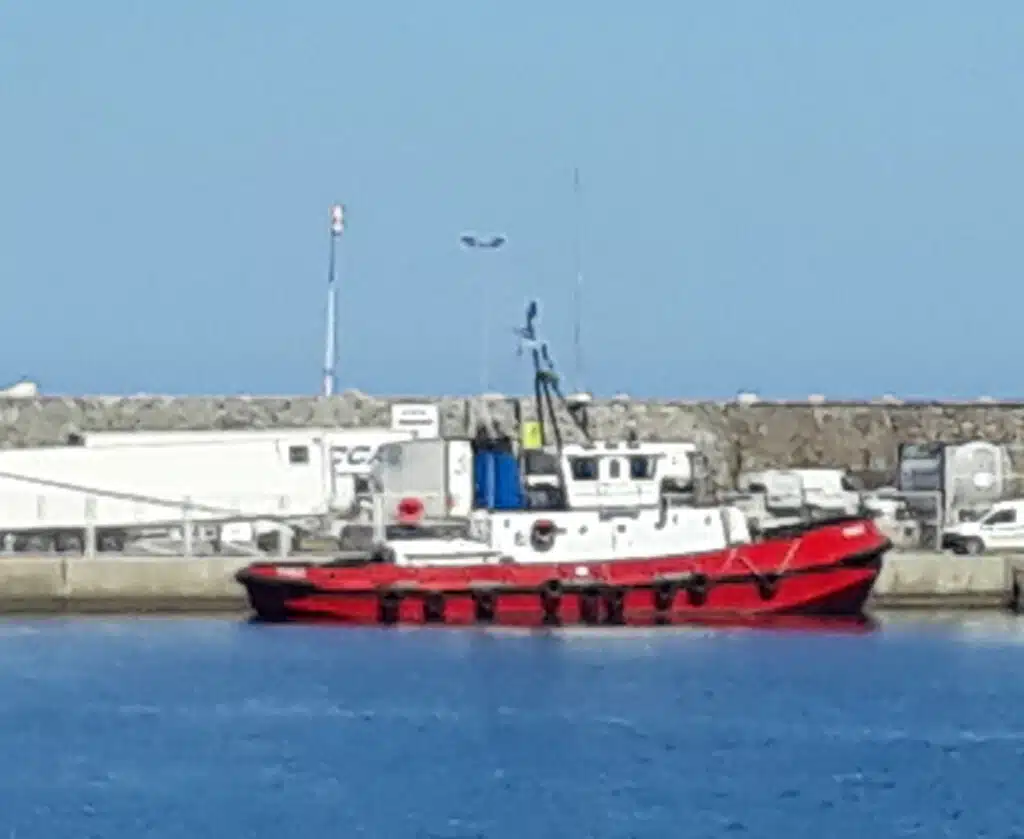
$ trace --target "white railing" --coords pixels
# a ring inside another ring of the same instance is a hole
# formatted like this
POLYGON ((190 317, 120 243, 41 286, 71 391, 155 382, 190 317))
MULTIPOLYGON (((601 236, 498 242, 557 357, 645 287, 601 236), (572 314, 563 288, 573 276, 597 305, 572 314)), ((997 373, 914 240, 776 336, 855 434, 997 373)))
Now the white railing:
POLYGON ((207 494, 194 498, 170 499, 123 493, 89 494, 59 490, 52 492, 0 493, 0 554, 59 553, 86 555, 110 554, 199 556, 225 552, 237 555, 257 555, 268 551, 280 555, 310 538, 329 534, 329 508, 317 499, 283 495, 251 494, 207 494))

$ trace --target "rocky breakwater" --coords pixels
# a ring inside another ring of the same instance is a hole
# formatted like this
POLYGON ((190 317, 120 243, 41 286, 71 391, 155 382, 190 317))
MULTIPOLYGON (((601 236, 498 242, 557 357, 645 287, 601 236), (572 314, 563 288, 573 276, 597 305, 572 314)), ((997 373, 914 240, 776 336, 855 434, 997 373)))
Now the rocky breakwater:
MULTIPOLYGON (((1016 445, 1024 444, 1024 403, 760 403, 611 400, 594 402, 590 412, 593 431, 599 437, 621 438, 631 426, 643 440, 691 439, 699 443, 709 455, 718 474, 725 478, 742 468, 765 466, 834 466, 862 470, 890 470, 895 464, 898 443, 928 441, 960 442, 979 439, 1016 445)), ((448 436, 466 435, 482 402, 460 398, 389 399, 348 392, 334 397, 50 397, 0 400, 0 447, 63 445, 71 434, 105 430, 240 429, 280 427, 363 427, 388 425, 390 405, 400 401, 430 401, 440 406, 443 433, 448 436)), ((490 416, 508 431, 516 431, 515 399, 487 402, 490 416)), ((522 400, 522 419, 533 419, 532 400, 522 400)), ((566 437, 578 439, 572 429, 566 437)))

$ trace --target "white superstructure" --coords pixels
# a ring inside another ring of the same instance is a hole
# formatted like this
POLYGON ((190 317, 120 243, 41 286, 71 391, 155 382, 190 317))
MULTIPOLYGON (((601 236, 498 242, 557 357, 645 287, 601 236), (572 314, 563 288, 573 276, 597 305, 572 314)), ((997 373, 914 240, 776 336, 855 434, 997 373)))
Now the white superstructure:
POLYGON ((395 538, 385 541, 384 546, 396 564, 409 566, 474 564, 584 562, 709 552, 749 543, 751 536, 743 513, 735 507, 680 507, 635 510, 624 509, 613 513, 596 510, 485 512, 474 513, 469 538, 395 538))
MULTIPOLYGON (((676 487, 692 487, 695 446, 688 443, 595 443, 588 445, 568 445, 550 454, 559 491, 549 507, 527 501, 527 509, 505 510, 476 509, 469 512, 469 537, 406 535, 387 539, 378 527, 377 543, 399 565, 437 565, 477 563, 541 563, 619 559, 715 551, 750 542, 751 536, 745 515, 737 506, 693 506, 675 503, 676 487)), ((464 497, 472 492, 473 471, 467 466, 471 455, 468 442, 451 440, 436 443, 447 450, 444 457, 430 457, 431 468, 423 468, 417 454, 428 447, 421 442, 402 442, 385 447, 374 475, 383 501, 384 524, 394 520, 388 513, 398 503, 416 501, 425 519, 438 519, 441 508, 431 507, 432 499, 464 497), (443 466, 464 462, 457 470, 443 466)))

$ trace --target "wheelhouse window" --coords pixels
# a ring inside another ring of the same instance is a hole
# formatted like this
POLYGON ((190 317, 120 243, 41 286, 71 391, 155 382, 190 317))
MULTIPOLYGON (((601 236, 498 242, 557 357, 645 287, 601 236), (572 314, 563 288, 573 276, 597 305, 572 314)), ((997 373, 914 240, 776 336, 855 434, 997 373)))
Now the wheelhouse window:
POLYGON ((598 477, 598 470, 596 458, 591 457, 570 457, 570 470, 574 481, 595 481, 598 477))
POLYGON ((643 456, 634 456, 630 458, 630 478, 633 480, 652 480, 655 475, 655 469, 654 458, 643 456))
POLYGON ((621 468, 620 461, 616 458, 614 458, 609 460, 608 471, 609 479, 619 479, 621 475, 621 468))
POLYGON ((541 450, 528 450, 524 455, 523 461, 524 465, 524 472, 528 475, 559 475, 558 461, 556 456, 548 452, 541 450))
POLYGON ((309 450, 307 446, 290 446, 288 452, 289 464, 307 464, 309 461, 309 450))

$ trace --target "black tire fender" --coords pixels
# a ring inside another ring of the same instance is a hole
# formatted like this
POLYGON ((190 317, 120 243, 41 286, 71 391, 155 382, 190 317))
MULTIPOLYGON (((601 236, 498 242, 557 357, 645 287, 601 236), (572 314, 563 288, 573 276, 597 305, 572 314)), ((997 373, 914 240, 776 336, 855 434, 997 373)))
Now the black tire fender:
POLYGON ((762 601, 770 601, 776 596, 780 578, 778 574, 772 573, 760 575, 757 581, 757 587, 759 596, 762 601))

